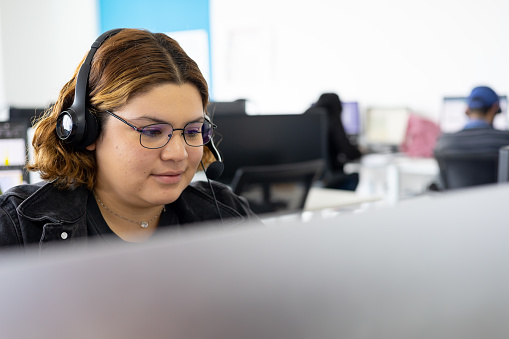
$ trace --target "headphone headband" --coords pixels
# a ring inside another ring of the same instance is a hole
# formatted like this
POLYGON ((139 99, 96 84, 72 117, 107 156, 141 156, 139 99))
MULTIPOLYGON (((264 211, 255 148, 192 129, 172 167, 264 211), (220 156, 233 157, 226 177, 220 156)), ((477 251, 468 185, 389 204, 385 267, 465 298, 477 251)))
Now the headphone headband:
POLYGON ((91 48, 85 60, 79 70, 76 82, 75 95, 73 104, 71 108, 77 101, 80 105, 82 100, 86 102, 88 83, 92 61, 95 54, 98 49, 102 44, 105 40, 121 31, 123 29, 114 29, 104 33, 97 38, 95 42, 91 46, 91 48))
POLYGON ((100 35, 91 46, 91 48, 79 70, 76 80, 74 100, 70 107, 62 111, 57 119, 56 132, 59 138, 72 147, 79 149, 84 149, 95 141, 99 132, 99 125, 94 115, 90 113, 87 107, 87 90, 92 61, 96 52, 105 40, 121 31, 123 29, 112 29, 100 35))

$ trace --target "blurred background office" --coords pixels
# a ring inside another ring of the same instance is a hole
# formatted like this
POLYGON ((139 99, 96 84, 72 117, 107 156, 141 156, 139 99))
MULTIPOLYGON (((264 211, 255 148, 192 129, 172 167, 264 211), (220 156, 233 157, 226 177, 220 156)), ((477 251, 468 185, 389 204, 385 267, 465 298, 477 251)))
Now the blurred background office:
MULTIPOLYGON (((374 0, 347 1, 329 0, 298 1, 282 0, 237 1, 233 0, 147 0, 142 2, 131 0, 0 0, 0 120, 8 120, 8 107, 45 108, 56 98, 59 90, 70 77, 96 37, 108 29, 120 27, 133 27, 168 33, 183 45, 184 49, 196 60, 210 84, 211 100, 223 102, 245 99, 248 114, 292 114, 305 112, 322 93, 338 93, 344 103, 354 103, 362 116, 362 131, 358 131, 359 142, 372 146, 397 146, 403 142, 410 113, 438 124, 451 122, 444 118, 444 111, 453 101, 444 99, 463 97, 476 85, 489 85, 501 95, 509 93, 509 46, 506 42, 509 29, 509 2, 502 0, 472 1, 446 0, 421 2, 398 0, 381 2, 374 0), (372 125, 380 126, 380 116, 387 116, 387 109, 399 124, 384 135, 379 131, 371 135, 365 130, 372 125), (373 138, 373 145, 369 145, 372 135, 386 139, 373 138)), ((391 176, 393 167, 383 175, 385 181, 396 183, 384 191, 397 200, 401 195, 400 178, 404 167, 411 174, 413 164, 398 164, 397 177, 391 176)), ((436 175, 437 165, 422 163, 417 172, 430 177, 436 175)), ((376 182, 363 183, 362 172, 360 188, 376 194, 376 182)), ((371 178, 378 167, 378 159, 372 158, 365 167, 371 170, 371 178)), ((506 118, 500 126, 507 129, 506 118)), ((420 190, 427 183, 419 183, 420 190)))
POLYGON ((3 105, 26 106, 46 105, 51 102, 99 33, 114 27, 140 27, 163 32, 201 31, 205 36, 205 47, 201 38, 183 35, 182 39, 197 43, 193 50, 210 54, 196 57, 209 78, 213 100, 226 101, 245 98, 252 102, 257 112, 302 112, 324 92, 337 92, 344 101, 359 101, 364 108, 375 105, 405 106, 434 119, 438 118, 444 96, 465 95, 477 84, 488 84, 502 95, 509 91, 509 46, 506 42, 509 29, 509 2, 501 0, 473 1, 447 0, 421 2, 398 0, 380 2, 375 0, 347 1, 325 0, 302 1, 280 0, 273 1, 197 0, 190 1, 166 0, 129 1, 111 0, 0 0, 0 53, 1 65, 0 98, 3 105))

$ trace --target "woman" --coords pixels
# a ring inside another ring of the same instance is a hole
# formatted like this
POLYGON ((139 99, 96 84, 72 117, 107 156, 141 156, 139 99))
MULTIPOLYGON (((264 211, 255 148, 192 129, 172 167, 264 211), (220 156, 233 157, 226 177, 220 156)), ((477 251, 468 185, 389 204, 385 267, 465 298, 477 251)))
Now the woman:
POLYGON ((0 245, 21 247, 37 242, 42 249, 59 242, 71 244, 92 237, 106 241, 113 238, 131 242, 146 241, 159 229, 218 219, 248 220, 255 217, 244 200, 232 194, 227 187, 216 183, 210 186, 202 182, 189 184, 198 169, 207 167, 215 158, 206 145, 215 150, 212 143, 213 126, 206 115, 206 107, 209 101, 207 84, 197 65, 181 48, 177 42, 165 35, 132 29, 111 30, 99 37, 71 80, 63 88, 55 104, 36 124, 33 142, 35 157, 27 169, 39 172, 45 183, 41 185, 22 185, 5 192, 0 198, 0 245))
POLYGON ((314 106, 326 109, 328 124, 328 137, 329 167, 325 173, 324 182, 326 187, 338 189, 355 191, 359 181, 358 173, 352 173, 346 174, 344 171, 344 166, 346 162, 359 159, 362 155, 359 149, 348 140, 341 118, 343 107, 342 103, 339 97, 336 93, 323 93, 314 106))

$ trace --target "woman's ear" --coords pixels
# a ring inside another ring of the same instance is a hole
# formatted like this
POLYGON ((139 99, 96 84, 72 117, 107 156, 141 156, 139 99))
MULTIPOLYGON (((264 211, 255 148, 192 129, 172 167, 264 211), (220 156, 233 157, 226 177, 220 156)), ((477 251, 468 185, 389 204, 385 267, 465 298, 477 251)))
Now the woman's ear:
POLYGON ((96 142, 95 142, 90 145, 85 148, 90 151, 94 151, 96 148, 96 142))

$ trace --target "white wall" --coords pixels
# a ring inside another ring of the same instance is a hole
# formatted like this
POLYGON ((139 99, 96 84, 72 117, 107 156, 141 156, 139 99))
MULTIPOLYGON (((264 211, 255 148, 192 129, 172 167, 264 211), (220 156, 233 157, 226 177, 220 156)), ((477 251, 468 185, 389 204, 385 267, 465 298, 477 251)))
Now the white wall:
POLYGON ((509 94, 509 0, 437 0, 419 1, 397 0, 318 0, 308 1, 274 0, 240 1, 232 0, 211 0, 211 24, 214 100, 227 100, 246 98, 253 101, 261 112, 302 112, 323 92, 330 91, 337 92, 344 101, 358 100, 363 108, 374 105, 409 107, 415 111, 433 118, 438 116, 443 96, 467 95, 472 87, 479 84, 488 84, 501 94, 509 94))
MULTIPOLYGON (((404 0, 315 0, 309 1, 275 0, 242 1, 230 0, 211 0, 212 96, 216 100, 250 99, 261 112, 302 112, 325 91, 335 91, 345 100, 358 100, 363 108, 373 105, 391 105, 406 106, 431 117, 437 117, 443 95, 466 95, 476 84, 488 84, 501 94, 509 94, 509 0, 432 0, 419 2, 404 0)), ((99 32, 97 0, 0 0, 0 75, 0 105, 43 106, 55 100, 60 89, 69 78, 99 32)))
POLYGON ((0 69, 3 91, 0 95, 1 105, 10 105, 22 107, 44 107, 56 99, 60 90, 69 79, 97 36, 99 31, 96 0, 0 0, 0 69))

